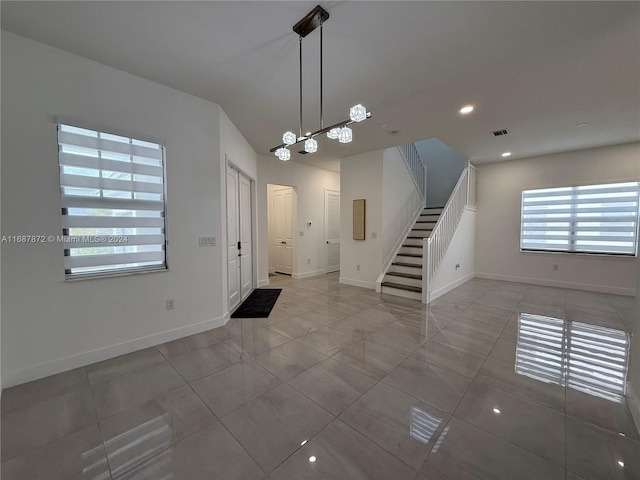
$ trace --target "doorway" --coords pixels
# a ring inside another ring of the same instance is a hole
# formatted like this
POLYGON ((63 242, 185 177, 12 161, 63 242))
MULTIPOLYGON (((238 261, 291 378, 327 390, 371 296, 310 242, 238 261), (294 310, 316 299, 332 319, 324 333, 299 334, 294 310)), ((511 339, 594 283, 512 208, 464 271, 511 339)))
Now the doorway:
POLYGON ((253 259, 252 236, 251 193, 251 180, 232 165, 228 165, 226 186, 227 196, 227 249, 228 271, 228 302, 230 311, 249 295, 253 288, 253 259))
POLYGON ((295 212, 296 208, 296 193, 294 188, 290 186, 267 184, 268 197, 267 210, 269 248, 269 273, 292 275, 294 271, 296 245, 294 241, 295 212))
POLYGON ((327 262, 326 273, 336 272, 340 270, 340 192, 333 190, 325 189, 325 240, 327 252, 327 262))

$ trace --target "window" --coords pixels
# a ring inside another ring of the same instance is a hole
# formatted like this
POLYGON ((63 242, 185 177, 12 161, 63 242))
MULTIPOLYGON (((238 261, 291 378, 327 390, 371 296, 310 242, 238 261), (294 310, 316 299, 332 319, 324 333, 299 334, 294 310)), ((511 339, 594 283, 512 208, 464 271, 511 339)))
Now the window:
POLYGON ((637 237, 640 182, 636 182, 568 187, 522 191, 521 230, 520 247, 522 251, 542 251, 629 255, 634 257, 637 253, 637 237))
POLYGON ((66 278, 166 269, 165 228, 164 145, 63 124, 58 124, 58 142, 62 207, 63 235, 61 239, 64 244, 66 278))

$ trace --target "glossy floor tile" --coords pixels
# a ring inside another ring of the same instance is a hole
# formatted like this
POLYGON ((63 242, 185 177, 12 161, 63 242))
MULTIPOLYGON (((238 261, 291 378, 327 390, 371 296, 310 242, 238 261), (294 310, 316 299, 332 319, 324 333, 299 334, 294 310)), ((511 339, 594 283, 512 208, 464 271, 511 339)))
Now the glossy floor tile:
POLYGON ((467 378, 413 358, 408 358, 381 381, 385 383, 435 406, 444 411, 450 413, 454 411, 472 381, 467 378))
POLYGON ((639 479, 640 439, 623 390, 630 338, 627 328, 634 304, 632 298, 483 279, 470 280, 428 304, 339 283, 339 273, 299 280, 284 275, 270 276, 271 286, 283 289, 269 318, 230 320, 225 326, 4 390, 1 400, 1 478, 23 480, 81 479, 104 480, 477 480, 597 480, 639 479))
POLYGON ((378 383, 338 417, 346 423, 403 461, 416 470, 418 470, 428 455, 449 417, 447 414, 432 406, 383 383, 378 383))
POLYGON ((221 419, 222 421, 236 439, 241 443, 251 456, 265 472, 269 472, 296 451, 301 445, 334 419, 334 416, 286 384, 282 384, 221 419))
POLYGON ((289 384, 302 393, 333 414, 338 415, 375 384, 377 380, 331 358, 321 362, 289 381, 289 384))
POLYGON ((427 459, 416 476, 416 480, 514 480, 563 480, 565 476, 565 469, 546 461, 538 456, 454 417, 453 417, 441 433, 427 459))
POLYGON ((410 467, 340 420, 335 420, 308 442, 278 468, 269 474, 272 480, 299 480, 332 479, 367 480, 411 480, 416 472, 410 467))

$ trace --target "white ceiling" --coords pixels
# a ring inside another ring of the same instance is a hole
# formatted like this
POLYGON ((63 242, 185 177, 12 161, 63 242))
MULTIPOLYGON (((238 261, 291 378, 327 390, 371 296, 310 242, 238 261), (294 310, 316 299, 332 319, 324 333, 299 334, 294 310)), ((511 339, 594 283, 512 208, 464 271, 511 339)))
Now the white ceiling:
MULTIPOLYGON (((325 125, 346 119, 349 106, 361 102, 374 114, 370 120, 354 126, 354 142, 346 146, 322 138, 317 155, 293 155, 294 160, 339 169, 337 158, 436 136, 477 164, 502 160, 500 153, 511 150, 513 159, 582 148, 640 140, 640 2, 321 2, 331 16, 324 26, 325 78, 325 125), (477 107, 471 115, 460 116, 457 109, 469 102, 477 107), (509 128, 508 136, 492 137, 491 130, 509 128)), ((292 28, 317 2, 287 2, 21 1, 1 1, 2 28, 192 94, 219 103, 258 153, 266 153, 280 142, 282 131, 298 129, 298 39, 292 28)), ((305 38, 305 129, 318 129, 318 30, 305 38)))

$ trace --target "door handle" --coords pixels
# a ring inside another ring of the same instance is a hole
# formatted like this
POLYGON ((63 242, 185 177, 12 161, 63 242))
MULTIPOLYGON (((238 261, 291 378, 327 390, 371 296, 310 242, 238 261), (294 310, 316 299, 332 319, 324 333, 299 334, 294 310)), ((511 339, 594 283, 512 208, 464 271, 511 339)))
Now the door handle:
POLYGON ((326 244, 329 244, 331 242, 327 241, 326 240, 326 244))
POLYGON ((241 241, 238 241, 237 243, 237 247, 240 251, 241 249, 241 241))
POLYGON ((282 241, 281 244, 286 244, 286 242, 284 241, 282 241))

